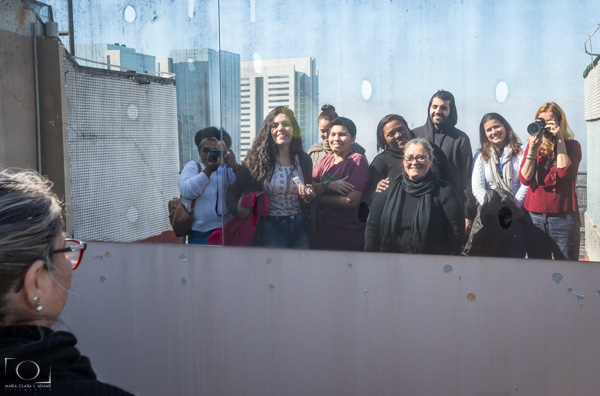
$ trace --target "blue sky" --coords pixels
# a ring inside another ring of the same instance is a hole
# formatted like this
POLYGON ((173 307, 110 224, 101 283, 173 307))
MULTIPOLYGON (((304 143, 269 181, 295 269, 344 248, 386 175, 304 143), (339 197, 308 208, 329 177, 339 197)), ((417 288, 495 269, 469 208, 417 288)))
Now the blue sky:
MULTIPOLYGON (((426 122, 427 104, 435 90, 442 88, 454 92, 459 112, 458 127, 469 134, 474 150, 479 146, 478 125, 483 114, 494 111, 505 116, 522 140, 526 140, 525 128, 544 101, 555 101, 562 106, 578 140, 585 145, 584 96, 583 71, 591 59, 584 51, 584 40, 600 23, 600 1, 486 1, 478 0, 450 1, 272 1, 250 0, 205 1, 196 0, 158 1, 81 0, 75 3, 75 30, 77 43, 124 43, 140 52, 166 57, 170 49, 197 48, 219 48, 241 54, 241 60, 301 57, 316 57, 319 74, 320 104, 332 103, 340 114, 353 119, 358 127, 358 141, 366 147, 369 160, 375 156, 375 128, 379 120, 388 113, 398 113, 404 116, 413 128, 426 122), (501 103, 496 99, 496 88, 501 81, 509 88, 506 100, 501 103), (365 99, 361 89, 365 80, 372 86, 372 95, 365 99), (125 10, 135 10, 135 18, 132 23, 125 20, 125 10)), ((67 30, 66 1, 48 1, 53 7, 60 29, 67 30)), ((600 50, 600 33, 592 41, 600 50)))

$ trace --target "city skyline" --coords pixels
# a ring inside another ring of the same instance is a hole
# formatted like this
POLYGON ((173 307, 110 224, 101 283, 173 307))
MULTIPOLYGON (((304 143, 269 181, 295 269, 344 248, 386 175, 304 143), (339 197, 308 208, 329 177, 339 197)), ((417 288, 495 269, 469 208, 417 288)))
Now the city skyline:
MULTIPOLYGON (((479 147, 478 123, 484 113, 495 111, 506 117, 525 144, 527 136, 525 129, 539 106, 546 101, 555 101, 563 107, 579 141, 585 146, 586 124, 584 118, 582 73, 590 59, 583 49, 583 42, 598 24, 595 15, 600 15, 600 2, 578 1, 576 5, 559 0, 522 2, 514 1, 483 3, 472 0, 445 2, 407 2, 354 1, 346 4, 314 4, 302 1, 290 4, 278 1, 234 0, 228 2, 202 1, 176 3, 131 1, 125 7, 118 1, 95 2, 83 1, 75 9, 75 42, 120 42, 158 56, 165 56, 170 48, 213 48, 239 53, 241 61, 306 57, 315 57, 319 65, 319 104, 332 103, 341 115, 354 119, 358 128, 357 140, 366 148, 369 160, 375 156, 375 126, 386 113, 398 113, 404 116, 413 128, 426 122, 428 100, 435 91, 442 88, 454 92, 459 113, 458 126, 469 134, 474 151, 479 147)), ((61 29, 66 28, 66 6, 54 0, 55 16, 61 29)))

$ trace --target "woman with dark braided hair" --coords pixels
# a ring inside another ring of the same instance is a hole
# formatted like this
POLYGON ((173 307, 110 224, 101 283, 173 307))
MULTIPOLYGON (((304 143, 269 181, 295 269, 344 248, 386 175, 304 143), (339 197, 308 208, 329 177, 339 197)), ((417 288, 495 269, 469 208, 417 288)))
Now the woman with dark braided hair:
MULTIPOLYGON (((380 193, 386 190, 397 177, 402 177, 403 167, 404 146, 410 140, 414 138, 414 134, 408 126, 407 122, 401 115, 395 114, 388 114, 381 119, 377 127, 376 135, 377 137, 377 149, 379 153, 372 161, 369 168, 370 174, 370 179, 363 198, 366 203, 370 205, 376 193, 380 193)), ((436 145, 432 144, 433 152, 435 159, 432 170, 438 174, 440 178, 457 188, 457 184, 446 156, 442 150, 436 145)))
POLYGON ((249 216, 252 209, 242 205, 242 197, 249 193, 264 193, 270 202, 270 212, 259 219, 253 245, 270 247, 309 248, 310 204, 300 197, 298 188, 293 179, 297 177, 306 184, 312 183, 312 160, 302 149, 301 130, 291 109, 281 106, 272 110, 266 117, 245 159, 236 174, 236 179, 227 192, 226 199, 227 207, 234 216, 245 218, 249 216))

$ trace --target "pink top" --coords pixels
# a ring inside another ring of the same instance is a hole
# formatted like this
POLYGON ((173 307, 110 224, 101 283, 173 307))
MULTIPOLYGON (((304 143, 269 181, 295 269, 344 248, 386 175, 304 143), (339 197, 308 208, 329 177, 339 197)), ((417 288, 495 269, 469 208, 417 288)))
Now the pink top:
MULTIPOLYGON (((330 207, 319 204, 315 228, 315 243, 318 248, 342 250, 362 248, 364 244, 365 223, 358 219, 359 207, 347 209, 330 207)), ((334 164, 335 156, 324 157, 313 170, 313 181, 318 184, 326 180, 336 181, 349 176, 346 181, 352 184, 356 191, 364 191, 369 179, 369 169, 367 161, 363 155, 356 153, 352 153, 342 162, 334 164)))

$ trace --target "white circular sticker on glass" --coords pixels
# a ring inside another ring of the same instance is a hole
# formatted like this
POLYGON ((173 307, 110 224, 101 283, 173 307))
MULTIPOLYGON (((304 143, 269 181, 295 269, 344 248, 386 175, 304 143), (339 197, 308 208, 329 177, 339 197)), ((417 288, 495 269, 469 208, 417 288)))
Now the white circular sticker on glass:
POLYGON ((365 100, 369 100, 372 94, 372 87, 371 83, 367 80, 363 80, 361 90, 362 96, 365 100))
POLYGON ((131 6, 127 6, 124 11, 124 17, 127 22, 132 23, 136 18, 136 13, 135 9, 131 6))
POLYGON ((508 94, 508 88, 506 82, 502 82, 497 83, 496 90, 496 99, 499 103, 503 103, 506 101, 508 94))

